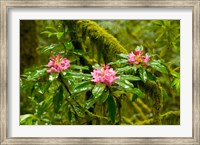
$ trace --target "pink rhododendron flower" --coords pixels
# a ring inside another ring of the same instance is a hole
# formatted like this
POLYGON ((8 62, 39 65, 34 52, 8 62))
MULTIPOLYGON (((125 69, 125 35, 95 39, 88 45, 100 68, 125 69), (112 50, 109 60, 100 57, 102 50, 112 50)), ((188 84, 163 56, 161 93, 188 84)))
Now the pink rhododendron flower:
POLYGON ((142 56, 143 61, 146 63, 148 63, 150 59, 150 56, 142 56))
POLYGON ((148 63, 149 59, 150 61, 150 56, 143 56, 144 52, 140 50, 136 50, 135 52, 131 52, 128 56, 129 56, 128 60, 130 63, 131 64, 140 64, 141 62, 148 63))
POLYGON ((103 64, 101 64, 102 69, 101 67, 101 69, 95 68, 91 74, 93 78, 93 80, 92 81, 96 83, 96 84, 100 82, 103 83, 104 83, 108 86, 112 84, 115 80, 119 79, 120 78, 116 76, 117 72, 113 70, 114 69, 109 67, 111 66, 107 65, 106 66, 103 64))
POLYGON ((51 69, 47 70, 48 73, 57 73, 63 70, 65 70, 69 68, 70 66, 70 62, 67 58, 63 58, 60 54, 58 54, 55 56, 53 55, 50 59, 50 60, 47 65, 46 67, 51 69))

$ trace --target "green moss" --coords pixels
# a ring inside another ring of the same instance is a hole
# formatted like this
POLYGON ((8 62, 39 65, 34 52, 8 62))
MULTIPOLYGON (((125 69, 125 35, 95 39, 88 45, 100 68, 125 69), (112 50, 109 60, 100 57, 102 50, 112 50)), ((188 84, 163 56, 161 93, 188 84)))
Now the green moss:
POLYGON ((154 124, 158 125, 161 124, 160 113, 160 112, 162 108, 162 99, 161 88, 159 84, 153 81, 147 81, 145 85, 146 92, 152 103, 152 104, 153 120, 154 124))
POLYGON ((87 33, 87 34, 93 42, 94 43, 97 45, 98 61, 100 61, 100 58, 103 53, 103 56, 102 56, 105 62, 106 63, 112 61, 114 61, 116 57, 116 54, 122 53, 126 54, 128 53, 126 49, 122 46, 120 44, 115 37, 114 37, 96 23, 94 21, 86 20, 79 20, 78 22, 77 20, 77 25, 84 30, 84 34, 87 33))
MULTIPOLYGON (((180 112, 178 111, 170 111, 160 116, 160 119, 163 125, 179 125, 180 123, 180 112)), ((154 119, 150 119, 143 121, 139 121, 134 124, 136 125, 153 125, 154 123, 154 119)))

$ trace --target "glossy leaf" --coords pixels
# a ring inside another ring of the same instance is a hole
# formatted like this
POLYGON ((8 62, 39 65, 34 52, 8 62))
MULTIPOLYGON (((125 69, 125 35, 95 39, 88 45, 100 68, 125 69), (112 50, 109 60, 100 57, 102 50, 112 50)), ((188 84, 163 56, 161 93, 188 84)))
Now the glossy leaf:
POLYGON ((148 71, 146 71, 148 79, 150 80, 157 81, 157 79, 155 75, 148 71))
POLYGON ((77 85, 74 89, 73 93, 78 93, 91 90, 94 86, 91 81, 86 81, 84 82, 83 82, 77 85))
POLYGON ((53 73, 49 75, 49 81, 51 81, 51 82, 57 79, 59 75, 59 73, 53 73))
POLYGON ((45 75, 47 75, 46 70, 47 70, 45 67, 44 69, 38 70, 31 72, 27 75, 27 79, 25 80, 30 81, 36 81, 41 78, 45 75))
POLYGON ((93 97, 91 98, 85 102, 85 108, 88 109, 92 107, 97 101, 97 99, 96 99, 93 97))
POLYGON ((122 54, 116 54, 119 56, 125 59, 128 59, 128 55, 126 54, 120 53, 122 54))
POLYGON ((139 68, 139 74, 142 81, 145 82, 147 81, 147 74, 145 69, 141 68, 139 68))
POLYGON ((149 61, 149 65, 156 70, 163 73, 168 73, 167 69, 163 64, 162 65, 160 61, 154 60, 150 62, 149 61))
POLYGON ((134 81, 138 81, 141 80, 140 77, 135 76, 131 75, 120 75, 120 78, 124 80, 134 81))
POLYGON ((127 66, 120 68, 119 68, 115 70, 119 73, 125 73, 131 71, 135 71, 136 73, 137 68, 134 66, 129 67, 131 66, 127 66))
POLYGON ((74 69, 83 70, 89 70, 89 67, 88 66, 84 66, 74 65, 70 65, 70 69, 74 69))
POLYGON ((92 91, 92 93, 95 99, 99 98, 103 92, 106 86, 106 84, 101 83, 97 83, 99 84, 96 84, 92 91))
POLYGON ((125 81, 123 80, 117 80, 115 83, 122 87, 122 88, 128 92, 133 92, 134 91, 134 87, 132 83, 126 80, 125 81))
POLYGON ((71 72, 67 71, 69 72, 63 72, 63 77, 69 79, 74 78, 75 79, 88 80, 92 80, 92 78, 90 74, 79 73, 77 72, 69 71, 71 72))
POLYGON ((138 96, 139 97, 143 97, 144 96, 142 91, 138 88, 134 88, 134 93, 133 94, 138 96))
POLYGON ((59 40, 60 40, 64 33, 65 32, 57 32, 56 35, 58 39, 59 40))
POLYGON ((100 101, 104 103, 107 99, 109 95, 109 91, 106 89, 105 89, 99 99, 100 99, 100 101))
POLYGON ((53 99, 54 111, 57 113, 62 104, 63 100, 63 87, 61 86, 59 86, 54 95, 53 99))
POLYGON ((27 114, 23 115, 20 115, 20 124, 24 124, 29 125, 27 124, 32 124, 32 121, 35 120, 39 120, 35 115, 31 114, 27 114), (29 119, 30 121, 30 123, 26 123, 28 122, 29 119))
POLYGON ((69 50, 73 49, 73 45, 72 42, 65 42, 64 45, 67 50, 69 50))
POLYGON ((116 110, 116 105, 114 100, 112 96, 109 95, 108 99, 107 100, 108 106, 108 110, 109 116, 113 124, 115 122, 116 110))
POLYGON ((60 46, 60 44, 52 44, 50 45, 45 47, 41 47, 37 49, 42 53, 45 53, 50 51, 60 46))
POLYGON ((119 60, 118 60, 114 62, 110 62, 109 65, 118 64, 118 65, 128 63, 128 59, 121 59, 119 60))

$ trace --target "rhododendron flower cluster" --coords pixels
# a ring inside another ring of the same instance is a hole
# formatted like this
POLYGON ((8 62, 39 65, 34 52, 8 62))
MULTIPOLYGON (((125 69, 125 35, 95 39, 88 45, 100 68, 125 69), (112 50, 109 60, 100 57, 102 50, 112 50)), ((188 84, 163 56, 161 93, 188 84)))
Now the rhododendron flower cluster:
POLYGON ((129 56, 128 60, 130 63, 131 64, 139 64, 143 62, 146 64, 149 62, 150 58, 151 57, 147 55, 145 56, 144 57, 144 52, 140 50, 136 50, 135 52, 131 52, 128 56, 129 56))
POLYGON ((92 81, 96 83, 96 84, 100 82, 103 83, 104 83, 108 86, 112 84, 115 80, 119 79, 120 78, 116 76, 117 72, 113 70, 114 69, 109 67, 111 66, 107 65, 106 66, 103 64, 101 64, 102 69, 101 67, 101 69, 95 68, 91 74, 93 78, 93 80, 92 81))
POLYGON ((65 70, 69 68, 70 66, 70 62, 67 58, 63 58, 60 54, 58 54, 55 56, 53 55, 50 59, 50 60, 47 65, 46 67, 51 69, 47 70, 48 73, 57 73, 63 70, 65 70))

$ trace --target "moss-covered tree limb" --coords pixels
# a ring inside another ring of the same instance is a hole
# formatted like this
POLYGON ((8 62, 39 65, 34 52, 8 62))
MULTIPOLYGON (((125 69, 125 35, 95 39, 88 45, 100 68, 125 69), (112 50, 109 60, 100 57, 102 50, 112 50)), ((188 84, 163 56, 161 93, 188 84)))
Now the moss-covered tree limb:
MULTIPOLYGON (((71 36, 72 43, 75 49, 82 50, 84 51, 84 49, 81 42, 82 37, 81 39, 78 35, 78 31, 76 23, 78 21, 74 20, 69 20, 71 21, 64 21, 64 24, 66 24, 69 30, 70 38, 71 36)), ((90 59, 89 57, 85 56, 80 56, 79 59, 80 57, 80 62, 84 65, 92 65, 97 62, 95 59, 90 59)))
MULTIPOLYGON (((162 125, 179 125, 180 123, 180 111, 170 111, 160 116, 160 120, 162 123, 162 125)), ((153 125, 154 123, 154 119, 148 119, 148 120, 136 122, 135 125, 153 125)))
POLYGON ((161 124, 160 114, 162 107, 162 97, 161 88, 159 84, 153 81, 147 81, 145 84, 145 90, 147 94, 147 95, 150 99, 152 103, 152 104, 153 120, 154 124, 159 125, 161 124))
POLYGON ((77 21, 78 26, 83 29, 90 38, 92 41, 96 41, 94 43, 98 44, 98 49, 97 47, 98 54, 103 54, 103 56, 105 63, 107 63, 111 61, 115 60, 116 54, 122 53, 126 54, 128 53, 126 49, 121 45, 120 44, 114 36, 113 36, 97 24, 96 22, 88 20, 81 20, 77 21), (99 52, 100 51, 102 52, 99 52))

